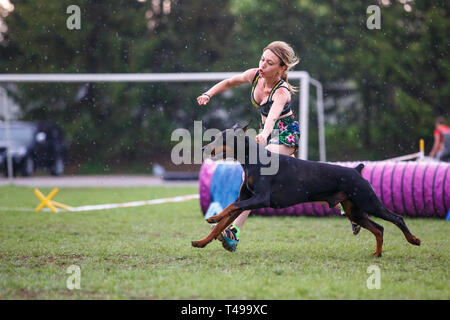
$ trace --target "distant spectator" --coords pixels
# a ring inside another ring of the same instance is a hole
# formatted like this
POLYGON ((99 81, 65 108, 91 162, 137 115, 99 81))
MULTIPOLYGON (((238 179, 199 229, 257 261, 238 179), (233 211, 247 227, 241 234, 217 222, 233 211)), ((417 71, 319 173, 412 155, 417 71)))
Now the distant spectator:
POLYGON ((431 158, 435 158, 439 160, 446 161, 450 161, 450 127, 446 125, 445 120, 442 116, 436 118, 435 124, 434 137, 434 142, 433 147, 429 155, 431 158))

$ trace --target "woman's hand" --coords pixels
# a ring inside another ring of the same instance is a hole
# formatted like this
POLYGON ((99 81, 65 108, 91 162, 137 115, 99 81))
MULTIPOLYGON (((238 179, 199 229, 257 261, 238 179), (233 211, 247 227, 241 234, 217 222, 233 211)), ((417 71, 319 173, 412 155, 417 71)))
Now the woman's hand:
POLYGON ((197 97, 197 101, 199 105, 203 105, 207 104, 210 100, 210 97, 208 95, 204 94, 200 95, 202 96, 197 97))
POLYGON ((262 133, 258 134, 255 138, 256 142, 261 145, 264 146, 268 145, 267 144, 267 136, 262 133))

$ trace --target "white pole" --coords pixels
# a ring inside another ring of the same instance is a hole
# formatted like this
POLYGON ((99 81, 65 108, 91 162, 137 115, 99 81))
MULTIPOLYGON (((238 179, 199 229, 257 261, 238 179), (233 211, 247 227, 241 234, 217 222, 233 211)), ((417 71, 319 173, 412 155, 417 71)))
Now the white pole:
POLYGON ((317 98, 318 116, 319 138, 320 160, 321 161, 325 162, 326 160, 326 155, 325 134, 324 115, 323 94, 322 87, 323 86, 319 85, 317 93, 317 98))
POLYGON ((300 112, 299 110, 300 117, 299 115, 300 121, 300 143, 299 158, 303 160, 308 160, 308 130, 309 108, 309 83, 310 79, 309 74, 305 72, 305 76, 301 78, 300 87, 300 93, 299 104, 300 112))
MULTIPOLYGON (((219 72, 215 73, 205 72, 199 72, 195 73, 134 73, 126 74, 122 73, 104 74, 0 74, 0 82, 70 82, 74 83, 79 82, 172 82, 213 81, 222 80, 238 74, 240 72, 219 72)), ((304 71, 291 71, 289 74, 289 79, 300 79, 306 76, 309 77, 308 73, 304 71)))
POLYGON ((11 184, 13 177, 13 171, 12 158, 11 149, 10 132, 10 128, 9 109, 7 103, 7 96, 6 89, 2 90, 3 101, 2 102, 4 107, 5 123, 5 131, 7 154, 7 172, 8 178, 11 184))
POLYGON ((319 145, 320 161, 324 162, 326 161, 326 157, 325 134, 324 116, 323 93, 323 88, 320 82, 312 78, 310 80, 312 84, 316 87, 316 95, 317 107, 318 123, 319 145))

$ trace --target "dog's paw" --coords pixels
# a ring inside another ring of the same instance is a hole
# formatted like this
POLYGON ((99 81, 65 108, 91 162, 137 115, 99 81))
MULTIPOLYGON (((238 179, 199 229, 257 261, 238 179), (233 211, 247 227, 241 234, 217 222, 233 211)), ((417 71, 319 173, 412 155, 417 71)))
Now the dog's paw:
POLYGON ((374 251, 372 254, 373 256, 380 257, 382 256, 382 253, 377 251, 374 251))
POLYGON ((217 219, 217 216, 213 216, 207 219, 207 221, 208 223, 213 224, 219 222, 219 219, 217 219))
POLYGON ((192 241, 191 244, 194 247, 201 248, 205 247, 208 243, 207 241, 206 243, 202 241, 192 241))
POLYGON ((421 240, 419 238, 415 237, 413 237, 411 243, 414 245, 420 246, 421 244, 421 240))
POLYGON ((200 242, 198 241, 192 241, 191 244, 193 247, 201 248, 203 246, 200 246, 200 242))

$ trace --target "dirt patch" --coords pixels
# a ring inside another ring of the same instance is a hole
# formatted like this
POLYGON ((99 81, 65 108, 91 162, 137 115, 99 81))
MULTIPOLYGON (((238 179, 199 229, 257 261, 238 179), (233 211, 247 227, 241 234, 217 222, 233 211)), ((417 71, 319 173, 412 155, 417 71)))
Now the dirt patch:
POLYGON ((24 299, 36 299, 38 295, 38 293, 34 291, 29 290, 22 288, 18 290, 17 295, 24 299))

